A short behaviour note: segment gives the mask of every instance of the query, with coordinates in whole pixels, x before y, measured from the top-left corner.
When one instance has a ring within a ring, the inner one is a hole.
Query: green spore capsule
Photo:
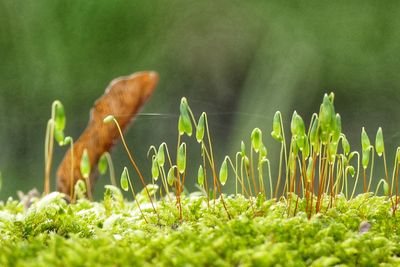
[[[241,143],[241,156],[244,157],[246,156],[246,149],[245,144],[242,140]]]
[[[300,135],[304,135],[305,133],[305,125],[303,120],[301,116],[297,114],[296,114],[295,118],[295,122],[296,132]]]
[[[337,151],[337,145],[338,147],[337,143],[331,142],[333,143],[330,143],[328,148],[329,160],[330,163],[333,164],[335,160]]]
[[[197,181],[200,186],[203,186],[204,185],[205,177],[204,170],[202,165],[200,165],[198,170]]]
[[[267,156],[267,148],[263,145],[262,145],[260,150],[260,154],[261,158],[266,158]]]
[[[157,162],[160,167],[164,166],[165,161],[164,144],[161,144],[159,147],[158,151],[157,152]]]
[[[174,182],[176,178],[174,173],[174,169],[176,168],[175,164],[174,166],[170,168],[167,174],[167,181],[170,186],[173,186]]]
[[[296,111],[294,111],[292,118],[291,127],[292,135],[295,139],[298,147],[301,151],[303,150],[306,137],[305,132],[305,127],[303,119],[298,115]]]
[[[262,143],[262,133],[260,129],[258,128],[256,128],[252,131],[251,136],[252,146],[255,152],[258,153],[261,147]]]
[[[64,132],[57,129],[54,129],[54,137],[56,141],[57,141],[60,146],[63,146],[64,144],[65,139]]]
[[[291,123],[291,132],[293,137],[296,137],[298,134],[298,130],[299,130],[296,119],[297,113],[298,112],[294,111],[292,116]]]
[[[384,153],[384,142],[382,129],[383,128],[379,127],[376,136],[375,145],[376,151],[379,157]]]
[[[82,175],[85,179],[89,178],[90,173],[91,169],[89,155],[87,149],[84,149],[81,159],[80,164],[80,171]]]
[[[353,166],[348,166],[347,168],[349,174],[350,172],[350,174],[353,178],[355,174],[355,168]]]
[[[196,132],[196,139],[198,143],[201,143],[203,141],[205,129],[205,116],[207,115],[203,112],[200,117],[197,125]]]
[[[56,131],[62,132],[64,131],[66,123],[66,119],[64,107],[60,101],[56,101],[55,110],[55,119],[54,117],[55,124],[54,126]]]
[[[107,157],[105,153],[103,153],[99,160],[98,165],[98,170],[101,175],[104,175],[107,171],[108,165],[107,161]]]
[[[178,131],[180,136],[182,136],[185,132],[185,127],[183,121],[182,116],[179,116],[178,123]]]
[[[271,132],[271,136],[276,140],[281,142],[283,138],[282,137],[281,120],[281,115],[279,111],[277,111],[274,116],[273,119],[273,131]]]
[[[180,107],[180,118],[182,126],[181,126],[185,133],[189,136],[193,135],[192,134],[192,125],[189,114],[189,107],[187,101],[187,100],[184,96],[181,100]]]
[[[113,121],[114,120],[114,116],[113,115],[109,115],[107,116],[103,119],[103,123],[109,123]]]
[[[328,131],[321,131],[320,135],[320,139],[322,143],[322,144],[327,145],[330,136]]]
[[[327,94],[325,94],[320,108],[319,117],[319,122],[321,127],[323,131],[329,131],[332,120],[332,119],[334,116],[334,110],[333,105]]]
[[[219,179],[222,185],[225,185],[226,182],[228,177],[228,167],[226,158],[225,158],[221,165],[220,171],[219,174]]]
[[[292,152],[291,152],[289,156],[289,160],[288,160],[290,172],[291,176],[293,176],[296,168],[296,161],[297,155]]]
[[[307,182],[309,182],[310,183],[312,179],[312,174],[313,162],[312,158],[309,158],[308,162],[307,171],[306,169],[306,174]]]
[[[361,139],[362,149],[363,151],[367,151],[369,149],[370,145],[370,140],[366,132],[364,127],[362,127]]]
[[[297,146],[300,150],[300,151],[304,151],[302,150],[304,149],[307,138],[308,137],[304,134],[300,135],[299,134],[296,138],[296,142]]]
[[[86,184],[81,178],[80,180],[78,180],[74,186],[74,190],[75,194],[79,200],[85,198],[85,195],[87,191]]]
[[[370,148],[367,149],[362,151],[362,165],[365,170],[368,166],[370,157]]]
[[[310,138],[309,136],[311,146],[312,146],[315,151],[318,146],[319,148],[319,140],[318,123],[318,118],[317,118],[313,121],[310,132]]]
[[[152,178],[156,181],[158,180],[159,174],[159,169],[157,161],[155,156],[153,156],[152,159],[152,169],[151,167]]]
[[[250,172],[250,161],[248,157],[246,156],[244,156],[244,162],[247,172]]]
[[[335,121],[333,133],[332,138],[333,142],[338,143],[342,129],[341,124],[341,118],[340,114],[337,113],[335,117]]]
[[[334,104],[334,93],[332,92],[330,92],[329,96],[328,96],[331,103]]]
[[[389,186],[387,182],[383,179],[382,178],[383,186],[383,191],[385,196],[389,196]]]
[[[121,175],[120,182],[121,187],[124,191],[128,191],[129,189],[129,173],[127,168],[125,166]]]
[[[348,155],[350,152],[350,145],[346,137],[343,134],[342,141],[342,148],[345,155]]]
[[[309,157],[310,153],[310,147],[309,142],[306,138],[304,142],[304,147],[302,151],[302,154],[305,159],[307,159]]]
[[[72,143],[73,142],[73,138],[69,136],[65,137],[65,138],[63,142],[63,145],[68,145]]]
[[[177,156],[177,166],[179,173],[183,174],[185,172],[186,166],[186,145],[187,144],[183,143],[179,146]]]

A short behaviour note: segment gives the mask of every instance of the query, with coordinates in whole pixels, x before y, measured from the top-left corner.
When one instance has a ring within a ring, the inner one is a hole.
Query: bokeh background
[[[15,195],[17,190],[27,191],[35,186],[42,191],[44,162],[43,158],[45,129],[52,101],[58,99],[63,102],[67,113],[67,134],[77,138],[87,123],[89,109],[113,78],[141,70],[156,70],[160,75],[160,85],[142,112],[161,115],[139,115],[126,136],[140,167],[149,173],[151,162],[145,157],[148,147],[165,141],[173,147],[176,143],[177,121],[180,98],[185,95],[196,115],[205,110],[209,115],[218,165],[225,154],[233,155],[240,145],[241,140],[248,140],[254,126],[262,129],[271,160],[276,162],[279,145],[270,138],[272,116],[276,110],[281,110],[288,125],[294,109],[308,122],[312,112],[317,112],[324,92],[335,91],[336,111],[342,114],[343,128],[354,149],[358,149],[361,126],[365,126],[373,141],[377,127],[383,126],[389,156],[393,154],[400,141],[400,5],[395,1],[254,1],[164,1],[82,1],[78,0],[64,1],[40,0],[14,1],[0,0],[0,168],[3,178],[0,200]],[[190,162],[188,184],[194,184],[200,150],[195,142],[188,141]],[[112,152],[118,176],[124,165],[130,164],[120,144]],[[53,172],[65,152],[65,148],[56,147]],[[108,177],[101,177],[95,194],[100,197]],[[377,169],[377,179],[384,174]]]

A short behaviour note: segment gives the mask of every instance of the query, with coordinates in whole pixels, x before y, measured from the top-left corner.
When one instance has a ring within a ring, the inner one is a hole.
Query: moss
[[[339,265],[356,266],[396,265],[400,264],[398,243],[399,239],[399,217],[391,215],[390,204],[386,198],[365,194],[348,201],[339,195],[336,206],[309,219],[303,209],[299,211],[296,216],[288,217],[284,210],[286,204],[283,198],[278,203],[271,199],[258,206],[242,196],[225,196],[228,209],[233,218],[229,220],[219,200],[215,205],[208,207],[206,198],[198,195],[186,196],[182,199],[184,221],[180,222],[175,202],[161,201],[157,202],[157,209],[160,215],[159,222],[148,203],[141,204],[146,216],[151,221],[146,225],[134,203],[122,201],[117,190],[112,188],[114,197],[110,197],[110,190],[106,190],[104,201],[100,203],[81,200],[77,204],[68,205],[57,192],[34,203],[27,209],[21,208],[18,202],[10,200],[0,207],[0,227],[1,239],[0,266],[191,266],[335,266]],[[360,225],[367,222],[370,226],[364,232],[360,231]]]

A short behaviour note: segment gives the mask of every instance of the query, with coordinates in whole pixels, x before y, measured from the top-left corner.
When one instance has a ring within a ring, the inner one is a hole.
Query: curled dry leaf
[[[158,75],[153,71],[135,73],[129,76],[121,77],[113,80],[107,88],[103,96],[96,101],[91,111],[88,126],[74,144],[73,181],[74,185],[78,179],[83,179],[80,170],[80,165],[81,157],[85,148],[88,150],[91,168],[90,179],[91,184],[94,185],[96,167],[99,159],[104,152],[109,151],[119,137],[118,129],[114,123],[103,123],[103,119],[108,115],[113,115],[119,123],[122,130],[126,129],[132,119],[148,99],[155,88],[158,81]],[[57,190],[66,194],[70,193],[71,153],[68,149],[57,171]]]

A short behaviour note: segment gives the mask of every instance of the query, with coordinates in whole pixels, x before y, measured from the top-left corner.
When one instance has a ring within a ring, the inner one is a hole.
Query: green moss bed
[[[400,266],[400,257],[399,214],[392,215],[390,202],[387,197],[380,197],[369,194],[362,194],[351,200],[347,200],[342,196],[337,196],[334,207],[322,211],[309,219],[304,211],[305,203],[299,199],[297,212],[295,216],[287,214],[287,204],[285,199],[263,201],[262,197],[250,200],[240,195],[223,195],[231,217],[230,220],[219,199],[209,201],[198,192],[182,197],[183,215],[182,222],[174,200],[156,202],[158,217],[144,197],[141,206],[148,223],[145,222],[135,203],[124,200],[119,190],[111,186],[106,186],[103,202],[93,202],[83,199],[74,204],[68,204],[60,193],[55,192],[40,199],[33,199],[29,206],[21,202],[10,199],[0,205],[0,266]]]

